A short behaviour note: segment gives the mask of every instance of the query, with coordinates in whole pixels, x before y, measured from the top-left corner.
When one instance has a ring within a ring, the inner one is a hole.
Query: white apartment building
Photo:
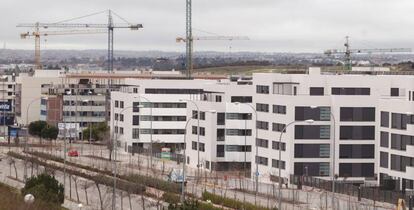
[[[254,120],[253,109],[250,104],[252,101],[253,89],[251,85],[245,83],[245,81],[235,82],[231,82],[227,81],[214,84],[210,86],[206,86],[202,95],[199,99],[187,104],[187,116],[192,118],[189,122],[187,127],[186,146],[186,161],[188,165],[195,168],[199,165],[202,169],[213,171],[239,171],[244,172],[246,176],[250,176],[250,172],[252,157],[252,145],[255,142],[253,137],[255,124]]]
[[[400,87],[407,77],[414,80],[414,76],[392,75],[340,75],[320,74],[320,70],[316,68],[311,68],[308,74],[254,74],[253,81],[256,91],[253,99],[258,115],[260,128],[257,135],[259,151],[255,158],[259,166],[259,180],[266,182],[271,180],[276,181],[279,176],[279,167],[281,167],[281,177],[287,181],[291,175],[304,175],[320,177],[327,177],[332,175],[332,157],[335,152],[334,173],[342,180],[357,182],[379,179],[378,175],[382,171],[390,175],[407,179],[414,176],[409,174],[403,175],[378,168],[380,131],[380,114],[385,104],[394,104],[388,106],[388,111],[401,113],[404,108],[407,112],[414,108],[408,101],[408,94],[412,86],[399,89],[400,93],[406,95],[407,101],[406,105],[395,104],[390,98],[392,89]],[[413,164],[412,159],[395,158],[396,164],[400,161],[412,161],[404,165],[408,172]],[[281,147],[278,142],[285,125],[289,125],[281,136]],[[279,162],[279,148],[282,149],[281,162]],[[410,132],[412,128],[408,125],[405,134]],[[308,124],[305,120],[312,120],[313,124]],[[410,146],[406,146],[409,153]]]
[[[400,77],[391,81],[391,87],[388,94],[381,97],[379,105],[380,116],[379,120],[380,125],[379,130],[380,135],[379,140],[379,151],[377,160],[379,168],[379,182],[386,186],[391,183],[388,187],[403,190],[414,190],[414,79],[411,75],[410,77]]]
[[[198,98],[203,91],[202,87],[215,82],[215,80],[148,80],[128,79],[124,82],[126,86],[117,91],[111,92],[111,106],[112,110],[111,119],[111,133],[115,132],[114,138],[116,138],[119,146],[126,152],[138,151],[140,149],[149,149],[151,144],[154,152],[159,152],[160,148],[167,147],[174,150],[181,148],[184,141],[185,126],[187,118],[187,102],[182,100],[193,100]]]

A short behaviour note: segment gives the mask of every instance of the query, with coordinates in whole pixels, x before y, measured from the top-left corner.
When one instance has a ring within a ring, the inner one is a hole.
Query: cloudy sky
[[[320,52],[328,48],[343,48],[344,36],[349,35],[355,48],[375,48],[408,47],[414,48],[414,0],[409,0],[193,0],[193,24],[195,36],[203,36],[210,35],[202,31],[223,35],[249,36],[251,41],[198,41],[195,45],[195,50],[229,51],[230,47],[235,51],[282,52]],[[0,43],[6,43],[7,48],[22,49],[33,49],[34,40],[21,40],[18,33],[33,30],[29,28],[16,28],[17,23],[50,22],[55,22],[96,12],[111,9],[130,22],[144,24],[144,29],[140,31],[115,30],[115,49],[130,50],[145,50],[184,51],[184,43],[175,43],[175,37],[185,35],[185,0],[32,0],[0,0]],[[101,35],[51,36],[42,40],[42,49],[106,49],[106,35]],[[106,23],[106,16],[103,14],[76,22]],[[115,21],[122,22],[119,18]]]

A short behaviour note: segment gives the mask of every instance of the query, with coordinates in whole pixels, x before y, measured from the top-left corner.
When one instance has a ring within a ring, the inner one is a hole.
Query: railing
[[[404,199],[408,204],[410,195],[414,195],[414,192],[405,193],[398,191],[383,190],[379,186],[359,185],[348,183],[343,182],[339,180],[335,182],[335,193],[345,194],[348,195],[358,197],[358,201],[362,198],[368,199],[381,202],[385,202],[395,204],[397,203],[398,199]],[[290,175],[290,183],[299,186],[303,186],[302,185],[326,190],[327,191],[332,191],[332,182],[328,180],[318,179],[320,178],[302,176]]]

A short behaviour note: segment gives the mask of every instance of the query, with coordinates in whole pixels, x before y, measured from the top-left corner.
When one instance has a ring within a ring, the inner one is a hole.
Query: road
[[[272,185],[261,182],[259,186],[260,196],[257,197],[250,193],[244,193],[233,189],[241,185],[253,192],[254,187],[254,183],[249,179],[230,178],[226,180],[218,179],[216,184],[214,184],[214,178],[215,174],[208,172],[203,172],[203,176],[210,178],[202,179],[197,185],[195,179],[188,179],[187,192],[194,193],[200,196],[203,191],[207,190],[226,197],[233,198],[243,201],[243,200],[263,206],[268,207],[272,207],[277,206],[277,184]],[[183,167],[179,165],[174,161],[162,160],[153,157],[153,168],[158,170],[147,170],[149,161],[147,156],[135,154],[134,156],[122,152],[118,152],[117,159],[117,164],[118,172],[122,174],[137,174],[157,176],[166,179],[165,175],[174,168]],[[304,187],[303,191],[283,188],[282,193],[283,200],[282,205],[282,210],[299,209],[332,209],[331,198],[332,194],[324,191]],[[112,170],[112,164],[104,158],[108,158],[108,150],[103,146],[91,145],[73,144],[69,146],[81,152],[81,157],[67,157],[68,161],[74,162],[103,169]],[[340,194],[335,194],[336,201],[335,206],[337,210],[351,210],[355,209],[370,210],[388,210],[395,209],[394,205],[386,203],[375,203],[375,208],[373,201],[365,200],[358,202],[356,197],[348,196]],[[90,198],[89,209],[98,209],[99,205],[99,199],[96,187],[93,186],[88,189],[88,194]],[[35,148],[38,150],[62,157],[64,153],[62,149],[55,149]],[[103,187],[103,200],[110,205],[112,193],[111,188]],[[133,209],[142,209],[142,202],[139,196],[134,195],[131,200],[133,200]],[[195,177],[196,169],[187,167],[187,171],[190,177]],[[85,194],[83,190],[79,190],[80,201],[85,205]],[[67,186],[66,191],[66,196],[76,200],[76,196],[73,190],[71,195]],[[129,209],[129,204],[128,197],[124,197],[123,202],[124,209]],[[98,156],[100,158],[91,158],[86,156]],[[119,197],[117,205],[121,206]],[[58,178],[63,180],[60,173]],[[72,181],[72,190],[75,184]],[[147,203],[152,203],[148,200]]]

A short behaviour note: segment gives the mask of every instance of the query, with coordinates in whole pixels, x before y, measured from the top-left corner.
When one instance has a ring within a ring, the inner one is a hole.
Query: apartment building
[[[250,171],[252,159],[252,144],[254,144],[254,128],[255,124],[252,104],[253,87],[245,80],[241,80],[234,82],[227,81],[204,87],[204,91],[199,99],[187,104],[187,116],[192,118],[189,122],[187,128],[187,135],[185,139],[186,147],[186,161],[188,165],[195,168],[198,166],[203,169],[213,171],[237,171],[244,172],[246,177],[251,175]]]
[[[15,101],[16,95],[16,90],[15,75],[5,75],[0,78],[0,116],[1,114],[0,123],[0,128],[1,126],[0,132],[3,136],[7,135],[7,126],[15,124],[15,114],[16,99]]]
[[[182,148],[184,140],[185,126],[187,118],[187,104],[186,100],[193,100],[198,98],[203,91],[202,87],[211,83],[215,83],[215,80],[149,80],[127,79],[124,86],[118,91],[111,92],[111,106],[112,110],[111,119],[111,133],[115,133],[114,138],[116,138],[119,146],[126,152],[138,151],[140,149],[149,149],[151,144],[154,152],[159,152],[161,148],[166,147],[174,149]]]
[[[379,168],[379,181],[382,185],[399,190],[414,190],[414,77],[400,77],[392,82],[388,93],[380,98],[379,109],[379,147],[379,151],[377,160]]]
[[[311,68],[307,74],[254,74],[253,81],[256,91],[253,99],[259,119],[257,124],[259,128],[257,135],[259,152],[255,156],[255,160],[259,167],[259,179],[263,181],[277,181],[279,177],[279,167],[281,171],[281,176],[284,181],[288,181],[291,175],[304,175],[320,177],[331,177],[332,169],[339,180],[353,182],[360,182],[379,179],[378,175],[382,170],[386,174],[397,176],[397,174],[378,167],[379,151],[380,130],[385,130],[380,126],[381,110],[388,108],[389,113],[401,113],[403,108],[410,112],[414,107],[408,102],[409,88],[405,87],[398,90],[407,97],[406,105],[395,104],[390,98],[406,78],[413,78],[412,76],[392,75],[357,75],[349,74],[343,75],[321,74],[319,68]],[[403,160],[404,162],[399,169],[411,170],[412,162],[406,162],[408,157],[403,158],[392,158],[398,166]],[[410,175],[403,176],[399,174],[400,179],[407,179]],[[405,134],[410,132],[412,128],[408,125]],[[333,169],[332,161],[334,155],[335,164]],[[279,150],[281,150],[281,160],[279,160]],[[384,104],[390,104],[387,108]],[[389,153],[392,151],[383,149]],[[408,151],[411,146],[407,146]]]

